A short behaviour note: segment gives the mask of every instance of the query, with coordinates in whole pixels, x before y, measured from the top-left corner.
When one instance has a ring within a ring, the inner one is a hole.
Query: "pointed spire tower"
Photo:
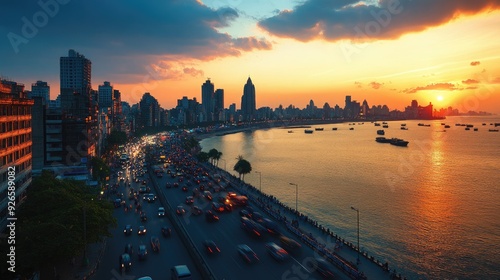
[[[250,75],[247,80],[247,82],[244,86],[243,94],[242,98],[241,107],[243,119],[245,121],[251,121],[255,119],[256,115],[256,104],[255,91],[255,87],[251,80]]]

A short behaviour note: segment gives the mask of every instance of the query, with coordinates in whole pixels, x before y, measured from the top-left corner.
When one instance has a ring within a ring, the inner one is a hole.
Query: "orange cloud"
[[[465,84],[475,84],[479,83],[479,81],[474,79],[466,79],[468,80],[463,80],[462,83]]]
[[[469,64],[472,66],[475,66],[480,65],[480,61],[473,61]]]
[[[371,81],[370,86],[374,89],[379,89],[383,84],[384,83],[372,82]]]
[[[404,93],[408,93],[410,94],[415,93],[419,91],[436,90],[444,90],[451,91],[458,90],[462,90],[462,88],[457,88],[454,84],[450,83],[436,83],[434,84],[428,84],[430,85],[416,87],[403,90]]]

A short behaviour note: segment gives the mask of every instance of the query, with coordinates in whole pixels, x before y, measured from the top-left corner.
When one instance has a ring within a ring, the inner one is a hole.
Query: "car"
[[[239,254],[247,263],[252,263],[260,261],[257,255],[248,245],[244,244],[240,244],[236,246]]]
[[[245,217],[251,219],[251,215],[247,210],[243,209],[239,211],[239,213],[241,217]]]
[[[213,240],[204,240],[203,243],[203,245],[206,249],[209,254],[220,253],[220,250],[216,244]]]
[[[190,205],[194,203],[194,197],[192,196],[187,196],[185,202],[187,205]]]
[[[130,255],[134,254],[133,253],[133,247],[129,242],[125,247],[125,248],[124,252]]]
[[[120,198],[116,198],[114,201],[114,207],[117,208],[121,207],[122,203],[121,204],[122,200]]]
[[[253,212],[252,215],[252,219],[257,222],[261,222],[263,219],[263,215],[259,212]]]
[[[120,256],[119,260],[120,264],[120,270],[124,269],[127,270],[125,271],[130,270],[132,264],[131,259],[129,254],[125,253],[121,255]]]
[[[301,247],[301,244],[294,240],[290,238],[283,235],[279,237],[279,239],[282,246],[289,252],[294,253],[298,253]]]
[[[289,255],[287,251],[276,244],[277,243],[271,242],[269,242],[265,244],[265,245],[269,254],[278,261],[284,261],[289,258]]]
[[[177,215],[181,216],[185,214],[186,212],[183,206],[182,205],[178,205],[176,211]]]
[[[192,275],[189,269],[186,265],[176,265],[178,266],[174,266],[171,270],[171,279],[174,280],[190,280],[192,279]]]
[[[165,226],[161,228],[162,235],[165,237],[170,237],[171,235],[172,230],[169,228]]]
[[[324,279],[332,280],[337,278],[333,272],[335,269],[329,262],[322,258],[317,257],[315,258],[316,264],[316,270],[322,277]]]
[[[146,234],[146,230],[147,231],[145,227],[146,226],[139,226],[138,231],[138,235],[142,235]]]
[[[281,233],[279,229],[279,226],[273,221],[267,218],[261,219],[259,223],[268,231],[266,232],[268,232],[274,235],[280,235]]]
[[[147,187],[143,185],[144,186],[140,186],[139,189],[139,193],[145,193],[147,191]]]
[[[223,204],[216,202],[212,202],[212,209],[217,212],[221,213],[225,211],[225,208]]]
[[[166,184],[166,188],[172,188],[172,183],[168,182]]]
[[[245,217],[241,217],[241,219],[242,225],[241,223],[242,228],[250,234],[256,237],[262,237],[264,232],[266,231],[264,227],[254,221],[251,220]]]
[[[210,210],[207,210],[205,213],[206,220],[210,222],[214,222],[219,220],[219,217]]]
[[[200,215],[204,212],[197,206],[194,206],[192,209],[192,213],[196,216]]]
[[[160,248],[160,243],[159,239],[155,236],[152,236],[150,239],[151,246],[153,251],[155,252],[159,252]]]
[[[188,192],[188,190],[187,186],[183,186],[182,189],[183,192]]]
[[[149,203],[153,203],[157,198],[158,197],[154,194],[152,193],[148,193],[150,194],[145,195],[143,199],[147,201]]]
[[[125,235],[129,235],[131,234],[133,230],[131,225],[129,224],[127,225],[126,225],[124,229],[124,233]]]
[[[204,191],[204,197],[208,200],[212,200],[212,195],[210,191]]]
[[[163,207],[159,207],[158,210],[158,217],[162,217],[165,216],[165,208]]]
[[[147,220],[147,216],[145,212],[143,212],[140,214],[140,218],[142,222],[146,222]]]
[[[141,260],[145,260],[147,256],[148,252],[146,246],[147,245],[139,245],[138,256],[140,261]]]

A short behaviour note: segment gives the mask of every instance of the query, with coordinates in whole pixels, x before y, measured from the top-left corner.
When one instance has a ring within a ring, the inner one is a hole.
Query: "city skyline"
[[[344,1],[343,7],[312,0],[298,2],[276,1],[269,3],[262,1],[249,3],[230,1],[224,7],[220,1],[186,1],[181,5],[169,1],[160,7],[149,2],[139,7],[127,1],[116,10],[116,3],[77,3],[52,0],[52,6],[36,4],[22,6],[12,3],[6,5],[6,20],[1,29],[5,39],[0,43],[1,57],[0,75],[28,85],[40,80],[48,82],[51,87],[51,100],[59,94],[58,59],[72,49],[83,54],[92,61],[93,89],[107,81],[121,91],[123,100],[135,105],[146,91],[156,97],[163,108],[174,108],[178,99],[184,96],[201,100],[200,85],[209,77],[224,91],[225,105],[235,103],[239,107],[243,93],[242,83],[249,75],[258,88],[257,107],[305,106],[312,98],[319,107],[326,102],[331,106],[342,104],[344,96],[349,95],[358,101],[369,100],[370,104],[386,104],[391,108],[402,110],[414,98],[424,105],[431,102],[438,108],[454,107],[464,112],[471,110],[498,113],[500,78],[500,31],[495,27],[500,25],[499,1],[444,1],[437,3],[426,1],[413,2],[405,1]],[[150,13],[148,19],[139,13],[133,13],[127,23],[120,19],[120,13],[135,10]],[[83,24],[72,22],[76,12],[83,9],[91,9],[92,13],[80,17]],[[152,31],[140,33],[154,24],[162,33]],[[105,14],[115,21],[105,21],[100,18]],[[316,7],[322,7],[326,12],[318,15]],[[359,18],[355,21],[346,15],[358,14]],[[171,27],[183,27],[181,33]]]

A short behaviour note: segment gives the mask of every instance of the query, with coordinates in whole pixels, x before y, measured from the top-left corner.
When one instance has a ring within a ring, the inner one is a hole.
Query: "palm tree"
[[[250,173],[252,170],[251,163],[244,159],[242,155],[239,155],[237,159],[239,159],[238,160],[233,169],[235,171],[238,173],[239,173],[239,178],[243,180],[244,182],[244,175]],[[243,179],[242,177],[243,174]]]
[[[208,155],[210,159],[210,161],[213,165],[215,161],[215,158],[219,152],[218,151],[217,149],[213,148],[210,151],[209,149]]]
[[[221,157],[223,153],[219,151],[217,151],[217,153],[213,156],[215,157],[213,157],[216,162],[217,168],[218,166],[219,159],[221,158]]]

